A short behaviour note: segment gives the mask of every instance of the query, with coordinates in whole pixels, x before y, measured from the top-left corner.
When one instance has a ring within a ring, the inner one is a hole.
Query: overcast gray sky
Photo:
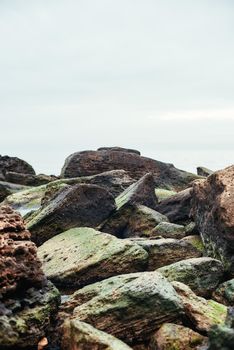
[[[114,145],[139,149],[143,155],[170,162],[183,169],[194,170],[198,164],[216,169],[233,164],[234,154],[234,0],[28,0],[0,0],[0,118],[1,124],[0,153],[20,157],[32,164],[37,172],[59,173],[66,156],[76,151]]]

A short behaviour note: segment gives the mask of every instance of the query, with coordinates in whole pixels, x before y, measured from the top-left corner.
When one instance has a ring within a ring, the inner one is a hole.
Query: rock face
[[[0,180],[7,181],[5,178],[5,174],[10,171],[13,171],[17,173],[30,174],[35,175],[35,172],[31,165],[30,165],[26,162],[16,157],[2,156],[0,154]]]
[[[174,223],[182,223],[186,222],[190,219],[191,203],[191,194],[192,188],[188,188],[180,192],[175,195],[163,200],[157,205],[156,210],[163,214],[167,216],[169,220],[170,221]]]
[[[58,195],[46,206],[37,212],[27,224],[28,229],[30,229],[32,236],[32,240],[38,245],[40,245],[57,234],[74,227],[84,226],[95,227],[108,217],[115,208],[115,204],[113,196],[108,191],[101,187],[94,185],[88,185],[83,184],[66,188]]]
[[[232,279],[225,282],[218,286],[218,287],[214,292],[212,296],[215,300],[223,304],[230,306],[234,306],[234,279]]]
[[[89,324],[75,320],[68,320],[64,325],[63,329],[62,350],[86,349],[89,350],[131,350],[131,348],[118,339],[106,333],[96,329]]]
[[[120,274],[141,271],[146,269],[148,261],[148,254],[144,249],[131,241],[119,239],[111,235],[102,233],[91,228],[74,228],[56,236],[43,244],[38,250],[38,255],[42,262],[44,272],[49,279],[57,285],[61,285],[65,288],[79,288],[91,283],[96,282],[109,277]]]
[[[121,169],[125,170],[129,173],[131,177],[138,179],[147,173],[151,172],[154,176],[157,187],[162,187],[176,189],[186,188],[191,181],[196,178],[196,175],[185,172],[175,168],[172,164],[168,164],[144,157],[140,156],[135,150],[134,152],[122,149],[107,148],[103,148],[96,151],[86,151],[73,153],[67,158],[61,172],[61,177],[76,177],[93,175],[107,171]]]
[[[197,226],[201,234],[207,253],[211,256],[221,260],[224,263],[225,269],[230,271],[234,276],[234,195],[234,165],[223,170],[216,172],[204,180],[194,183],[193,188],[192,213]]]
[[[147,239],[139,240],[135,239],[134,242],[135,242],[147,251],[149,255],[148,268],[149,271],[152,271],[163,266],[168,265],[187,258],[196,258],[201,256],[201,253],[189,243],[185,242],[181,240],[173,239],[159,239],[153,240],[155,239],[145,240]]]
[[[161,267],[158,271],[164,275],[170,281],[178,281],[184,283],[190,287],[195,293],[201,296],[210,296],[212,292],[216,289],[223,276],[223,267],[220,261],[210,258],[204,257],[199,258],[194,258],[180,261],[167,266]]]
[[[162,221],[154,228],[153,233],[151,230],[151,234],[154,235],[161,236],[165,238],[169,238],[180,239],[186,236],[186,228],[185,226],[167,222],[163,221]]]
[[[186,327],[179,325],[171,323],[164,323],[160,329],[154,334],[150,343],[150,350],[197,350],[201,349],[201,346],[207,346],[207,338],[192,330]]]
[[[76,319],[90,324],[96,328],[106,332],[128,343],[145,340],[152,332],[158,328],[165,322],[171,321],[177,318],[182,310],[179,298],[170,283],[160,274],[156,272],[145,272],[116,276],[97,283],[87,286],[73,294],[69,300],[64,304],[59,318],[62,320],[67,316],[73,320]]]
[[[186,316],[192,323],[198,331],[204,332],[208,332],[213,325],[224,324],[227,313],[227,307],[212,300],[207,300],[203,298],[198,296],[194,293],[192,291],[189,287],[182,283],[178,282],[173,282],[172,284],[180,297],[184,307],[184,311]]]
[[[42,271],[40,262],[36,254],[36,246],[30,240],[30,233],[26,230],[21,217],[10,208],[1,206],[0,209],[0,311],[0,348],[17,348],[34,346],[46,333],[46,329],[50,323],[50,319],[57,309],[59,301],[59,293],[52,284],[48,283]]]

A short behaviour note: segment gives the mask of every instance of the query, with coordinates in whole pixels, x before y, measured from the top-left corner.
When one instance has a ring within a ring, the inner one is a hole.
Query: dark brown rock
[[[35,172],[31,165],[30,165],[26,162],[16,157],[2,156],[0,154],[0,180],[5,180],[5,176],[6,172],[11,171],[13,171],[17,173],[30,174],[35,175]]]
[[[163,214],[167,216],[170,222],[177,223],[181,223],[188,222],[190,218],[191,202],[191,196],[192,188],[188,188],[167,199],[163,200],[157,205],[156,210]]]
[[[206,249],[209,256],[214,257],[221,260],[224,264],[225,269],[229,271],[234,275],[234,165],[223,170],[216,172],[208,177],[207,179],[198,181],[193,184],[192,207],[192,214],[202,237]]]
[[[65,161],[65,163],[61,172],[61,177],[76,177],[93,175],[107,171],[121,169],[128,171],[131,177],[138,179],[150,172],[152,173],[155,179],[157,187],[172,189],[183,189],[187,187],[189,183],[197,177],[196,175],[177,169],[172,165],[141,156],[135,152],[123,151],[120,149],[116,150],[106,148],[96,151],[87,151],[72,153]]]
[[[116,151],[123,152],[132,153],[136,154],[141,155],[140,151],[132,149],[125,148],[119,147],[101,147],[96,150],[98,151]]]
[[[38,245],[40,245],[57,234],[67,230],[71,228],[88,226],[89,227],[95,227],[98,225],[110,215],[115,208],[115,204],[114,197],[106,190],[99,186],[82,184],[80,185],[70,186],[60,193],[50,202],[36,213],[27,224],[27,226],[32,235],[32,240]]]
[[[207,168],[203,167],[197,167],[197,175],[201,176],[206,177],[212,174],[213,172],[213,171]]]
[[[13,183],[20,184],[28,186],[39,186],[45,184],[46,184],[57,179],[58,178],[54,176],[50,176],[42,174],[37,175],[31,174],[27,174],[19,173],[12,171],[8,171],[7,173],[6,171],[5,177],[6,181]]]

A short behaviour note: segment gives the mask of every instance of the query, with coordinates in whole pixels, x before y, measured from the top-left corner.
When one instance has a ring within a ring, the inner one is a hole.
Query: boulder
[[[234,348],[234,309],[229,307],[227,317],[224,325],[221,324],[212,326],[209,333],[209,346],[208,350],[233,350]]]
[[[135,242],[148,252],[149,256],[148,261],[148,270],[152,271],[163,266],[168,265],[187,258],[196,258],[201,256],[201,253],[189,243],[185,242],[181,240],[173,239],[167,239],[161,238],[163,239],[147,239],[139,240],[135,239],[134,242]]]
[[[234,276],[234,165],[223,170],[216,172],[208,177],[206,180],[199,181],[193,184],[192,214],[202,237],[208,255],[222,261],[226,270]]]
[[[85,228],[73,228],[52,238],[39,247],[38,251],[38,255],[42,262],[44,271],[47,277],[58,286],[63,286],[63,288],[79,288],[91,283],[99,281],[106,278],[120,274],[141,271],[147,268],[148,258],[147,252],[137,244],[128,240],[121,240],[111,235],[100,232],[93,229],[84,227]]]
[[[213,171],[205,167],[203,167],[199,166],[201,167],[197,167],[197,175],[205,177],[207,177],[213,173]]]
[[[187,236],[181,239],[185,242],[189,243],[201,253],[201,255],[203,255],[205,254],[205,250],[201,237],[197,235],[191,235]]]
[[[124,148],[120,147],[101,147],[96,150],[98,151],[109,151],[124,152],[136,154],[141,155],[140,151],[133,149]]]
[[[95,151],[86,151],[73,153],[66,159],[61,172],[61,177],[76,177],[93,175],[107,171],[121,169],[125,170],[129,173],[131,177],[138,179],[150,172],[154,175],[157,187],[160,187],[168,189],[185,189],[191,181],[197,177],[196,175],[177,169],[172,165],[141,156],[135,152],[118,149],[118,150],[111,148],[102,148],[101,150]]]
[[[160,329],[154,334],[150,343],[149,350],[201,350],[201,346],[205,347],[207,344],[208,338],[203,336],[189,328],[179,325],[171,323],[164,323]]]
[[[52,175],[50,176],[43,174],[36,175],[34,174],[30,174],[18,173],[14,171],[7,171],[5,174],[5,180],[12,183],[21,184],[27,186],[39,186],[45,184],[46,184],[57,179],[57,177]]]
[[[0,181],[0,202],[2,202],[9,196],[14,193],[19,192],[17,191],[22,191],[28,188],[28,187],[22,185],[14,184],[4,181]]]
[[[227,281],[226,281],[219,285],[217,289],[213,292],[212,297],[215,300],[220,303],[230,306],[234,306],[234,279],[232,279]]]
[[[89,324],[84,322],[79,322],[81,321],[77,320],[69,320],[65,321],[63,328],[63,336],[61,349],[64,350],[85,349],[90,350],[132,350],[127,344],[125,344],[120,340],[116,338],[111,335],[99,330],[95,328]]]
[[[169,238],[180,239],[186,236],[187,231],[185,226],[172,223],[164,221],[162,221],[151,231],[151,235],[160,236],[164,237],[165,238]]]
[[[190,220],[191,202],[191,195],[192,189],[188,188],[180,192],[175,195],[163,200],[157,205],[156,210],[168,217],[169,221],[175,223],[185,223],[189,221]]]
[[[21,217],[9,207],[3,206],[0,209],[0,349],[10,349],[31,348],[37,345],[38,341],[46,335],[52,319],[55,315],[57,311],[60,298],[59,292],[52,284],[48,282],[41,268],[41,264],[37,256],[37,250],[35,244],[30,241],[30,234],[25,227]]]
[[[72,295],[68,301],[63,304],[59,317],[62,322],[67,317],[73,320],[78,320],[89,323],[96,328],[119,338],[127,343],[131,343],[135,341],[141,341],[146,339],[165,322],[169,322],[178,318],[182,309],[178,296],[170,283],[160,274],[156,272],[142,272],[116,276],[85,287],[79,290]]]
[[[25,161],[18,158],[17,157],[3,156],[0,155],[0,180],[6,181],[5,176],[6,172],[13,171],[17,173],[30,174],[35,175],[35,172],[31,165],[30,165],[26,162]]]
[[[183,305],[185,314],[187,318],[193,325],[197,331],[203,332],[207,333],[213,325],[224,324],[227,313],[227,307],[212,300],[207,300],[204,298],[197,296],[189,287],[182,283],[178,282],[173,282],[172,284],[176,291],[180,297]]]
[[[170,265],[159,268],[157,271],[161,273],[170,281],[178,281],[186,284],[197,294],[205,297],[210,296],[212,292],[216,289],[222,278],[224,273],[222,265],[220,261],[210,258],[206,257],[202,257],[198,258],[195,258],[183,260],[177,262]]]
[[[155,188],[156,197],[158,198],[158,202],[162,202],[161,201],[173,196],[174,195],[178,192],[170,190],[169,190],[161,188]]]
[[[100,186],[81,184],[82,185],[77,185],[66,188],[58,195],[46,206],[38,211],[27,224],[27,228],[30,229],[32,236],[32,240],[38,245],[40,245],[57,234],[74,227],[85,227],[83,226],[95,227],[108,217],[115,208],[115,202],[113,196],[106,190]]]

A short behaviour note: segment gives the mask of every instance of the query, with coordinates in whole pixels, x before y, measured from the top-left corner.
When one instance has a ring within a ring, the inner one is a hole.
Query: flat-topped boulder
[[[195,182],[193,186],[192,203],[192,214],[200,232],[208,255],[215,258],[219,259],[223,262],[225,269],[234,275],[234,165],[233,165],[223,170],[218,171],[211,175],[206,179]]]
[[[152,173],[155,179],[157,187],[172,189],[185,189],[191,181],[198,176],[178,169],[171,164],[169,164],[141,156],[138,152],[111,148],[103,148],[96,151],[85,151],[73,153],[66,159],[61,172],[61,177],[72,177],[87,176],[96,174],[107,171],[121,169],[125,170],[129,173],[131,177],[138,179],[148,173]]]
[[[25,161],[19,158],[15,157],[5,156],[1,156],[0,154],[0,180],[5,181],[7,181],[5,177],[5,174],[10,171],[12,171],[18,173],[35,175],[35,172],[32,166]]]
[[[115,204],[114,197],[105,189],[97,185],[93,185],[79,184],[81,185],[70,186],[62,191],[45,206],[33,215],[31,219],[27,224],[27,228],[31,231],[33,241],[38,245],[40,245],[57,234],[74,227],[82,227],[86,226],[91,227],[95,227],[108,217],[116,207]]]

